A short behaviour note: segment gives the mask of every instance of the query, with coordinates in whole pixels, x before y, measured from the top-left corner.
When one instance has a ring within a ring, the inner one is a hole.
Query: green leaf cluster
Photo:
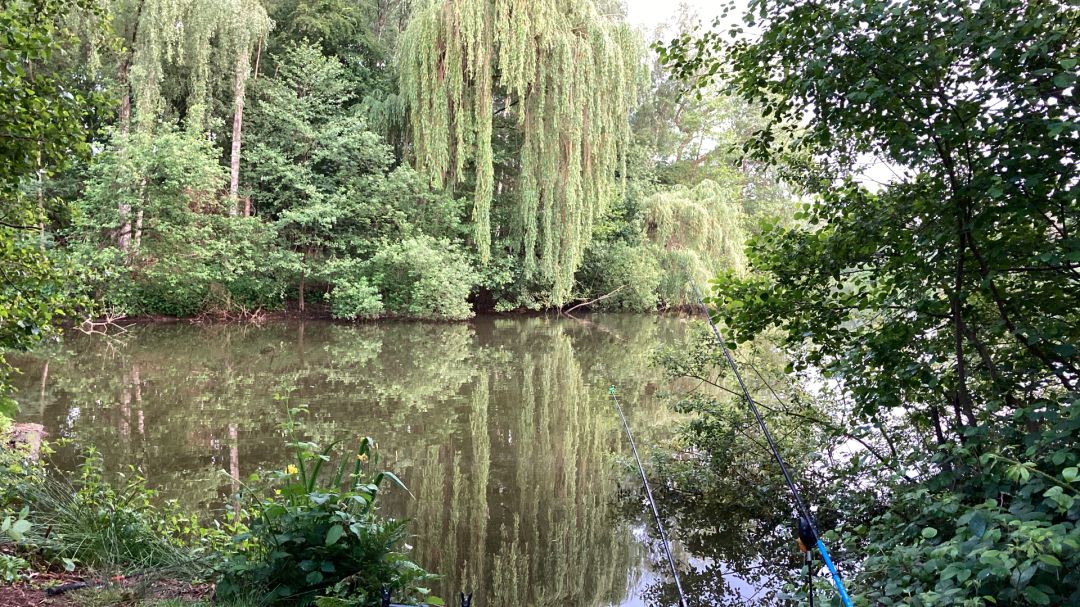
[[[777,327],[793,360],[790,372],[831,389],[846,426],[863,429],[863,441],[878,457],[852,459],[831,473],[840,522],[836,538],[858,562],[851,585],[863,601],[891,605],[1071,604],[1080,599],[1075,571],[1079,571],[1075,478],[1080,322],[1076,153],[1080,104],[1074,88],[1080,13],[1071,3],[874,1],[808,3],[751,1],[745,24],[760,34],[726,43],[719,32],[676,38],[663,51],[665,60],[690,86],[711,86],[721,75],[726,90],[762,107],[767,120],[746,147],[747,158],[771,165],[800,189],[806,203],[793,225],[769,224],[748,243],[748,276],[726,271],[714,281],[711,303],[733,341],[741,344]]]
[[[367,606],[379,604],[383,589],[391,590],[395,596],[406,599],[428,592],[418,585],[431,577],[397,548],[405,539],[405,523],[376,516],[376,500],[386,479],[406,489],[393,472],[377,471],[379,457],[373,439],[361,438],[355,450],[339,450],[337,441],[322,448],[311,442],[294,439],[289,445],[294,452],[296,464],[270,474],[270,485],[257,485],[239,496],[252,517],[249,530],[233,538],[236,544],[248,547],[226,557],[219,566],[218,594],[223,598],[261,595],[264,604],[318,604]],[[304,408],[292,409],[283,430],[294,437],[303,429]]]

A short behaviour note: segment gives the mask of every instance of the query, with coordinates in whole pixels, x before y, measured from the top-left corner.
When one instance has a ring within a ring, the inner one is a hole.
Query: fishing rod
[[[699,306],[709,324],[729,366],[735,375],[747,404],[752,412],[784,477],[800,515],[800,538],[808,548],[815,544],[833,579],[840,597],[846,607],[853,607],[853,604],[825,545],[821,539],[812,516],[791,476],[775,443],[738,369],[737,365],[705,304],[693,277],[687,272],[688,278]]]
[[[680,579],[671,550],[669,541],[666,533],[648,481],[643,466],[637,447],[620,403],[616,395],[615,385],[610,385],[609,393],[618,413],[632,450],[655,521],[674,580],[679,600],[680,607],[688,607]]]

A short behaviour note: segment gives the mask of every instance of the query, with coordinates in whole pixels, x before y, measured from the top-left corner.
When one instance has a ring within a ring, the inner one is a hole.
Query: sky
[[[675,13],[680,4],[686,4],[695,9],[703,25],[709,26],[714,18],[718,16],[723,5],[723,0],[624,0],[628,9],[628,21],[632,26],[644,28],[645,35],[650,35],[657,25],[669,20]],[[865,166],[859,180],[871,190],[877,190],[884,184],[891,182],[898,178],[896,171],[885,164],[872,158],[861,159]],[[738,5],[745,7],[747,0],[737,0]]]
[[[634,25],[644,25],[651,30],[654,26],[667,20],[673,14],[680,3],[679,0],[625,0],[629,10],[629,21]],[[696,9],[706,23],[716,16],[718,2],[706,0],[685,0],[681,3],[687,4]]]
[[[719,13],[724,2],[720,0],[624,0],[629,10],[628,21],[634,26],[645,26],[647,31],[651,31],[656,25],[668,20],[676,11],[679,4],[686,4],[695,9],[704,24],[708,26]]]

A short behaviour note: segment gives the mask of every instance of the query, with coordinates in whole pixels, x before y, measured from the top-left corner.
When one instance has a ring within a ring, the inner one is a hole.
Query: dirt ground
[[[78,572],[70,573],[46,573],[34,573],[30,580],[12,585],[0,585],[0,607],[28,607],[35,606],[58,607],[105,607],[109,605],[151,605],[158,602],[171,599],[194,603],[210,599],[214,589],[209,585],[194,585],[170,579],[149,579],[145,577],[127,578],[117,577],[106,579]],[[88,586],[50,595],[50,588],[55,593],[60,587],[84,584]]]

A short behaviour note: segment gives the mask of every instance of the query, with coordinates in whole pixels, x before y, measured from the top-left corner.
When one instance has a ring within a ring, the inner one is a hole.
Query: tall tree
[[[675,69],[693,82],[724,72],[735,92],[765,107],[769,120],[749,149],[754,157],[784,169],[809,195],[802,225],[769,230],[750,248],[751,277],[722,276],[713,302],[740,342],[776,325],[786,330],[787,345],[800,356],[797,365],[839,378],[851,404],[852,421],[899,441],[890,460],[902,476],[880,468],[869,492],[851,488],[852,524],[839,536],[861,552],[871,546],[854,585],[869,603],[929,605],[1076,604],[1080,599],[1080,511],[1077,401],[1080,378],[1080,208],[1078,192],[1080,8],[1068,1],[966,0],[838,1],[754,0],[747,18],[756,38],[725,46],[719,32],[678,39],[665,51]],[[892,176],[870,188],[860,166],[869,158]]]
[[[120,97],[119,130],[127,134],[133,122],[139,130],[149,133],[160,120],[169,123],[182,121],[189,132],[200,135],[214,124],[212,96],[218,81],[232,83],[232,142],[230,191],[235,201],[239,183],[239,162],[243,109],[251,57],[256,42],[266,35],[272,25],[262,5],[253,0],[118,0],[114,10],[117,31],[124,44],[116,59]],[[126,251],[138,240],[139,218],[129,216],[131,211],[118,202],[121,221],[117,241]],[[230,68],[219,69],[216,63],[223,63]],[[230,210],[236,212],[235,203]]]
[[[247,82],[251,72],[251,56],[257,43],[261,41],[271,29],[272,24],[261,3],[255,0],[231,0],[233,13],[228,26],[230,46],[234,55],[234,93],[230,164],[230,213],[234,215],[238,213],[238,201],[243,116],[246,93]]]
[[[642,202],[646,236],[658,249],[657,256],[664,273],[664,279],[658,288],[663,305],[670,308],[697,304],[687,277],[701,285],[721,271],[731,271],[738,275],[744,272],[746,263],[743,251],[746,240],[746,232],[743,226],[745,215],[742,208],[738,179],[731,179],[721,183],[705,180],[693,187],[679,186],[653,194]]]
[[[0,350],[30,347],[53,329],[55,317],[69,306],[61,280],[61,271],[39,237],[44,220],[41,191],[29,196],[26,186],[61,168],[73,159],[88,156],[83,120],[88,108],[86,100],[71,92],[77,90],[74,73],[52,69],[54,55],[62,54],[66,46],[75,43],[70,31],[62,26],[64,18],[75,8],[95,9],[93,3],[12,1],[0,5],[0,156],[0,254]],[[0,353],[0,422],[9,411],[8,380],[9,367]]]
[[[474,240],[483,263],[491,258],[492,231],[513,232],[527,277],[536,275],[550,286],[553,304],[567,301],[595,220],[619,192],[616,180],[629,138],[628,117],[636,101],[642,54],[638,38],[624,22],[600,12],[592,0],[449,0],[431,3],[416,13],[403,35],[400,54],[401,92],[408,107],[414,159],[418,168],[439,186],[465,185],[473,190]],[[523,139],[513,163],[516,175],[495,175],[492,120],[495,115],[512,116]],[[497,184],[514,192],[513,225],[491,226],[491,205]]]
[[[275,224],[289,246],[304,256],[299,276],[301,303],[306,285],[313,275],[333,284],[338,279],[358,278],[327,269],[327,262],[336,257],[344,270],[355,270],[358,262],[371,257],[388,241],[397,242],[424,232],[443,238],[460,238],[459,222],[460,206],[453,200],[433,192],[409,166],[392,167],[392,150],[381,137],[368,129],[361,107],[357,106],[347,69],[338,58],[325,56],[317,45],[306,44],[287,48],[281,56],[274,57],[277,74],[260,80],[253,102],[250,123],[251,143],[243,159],[259,215]]]

